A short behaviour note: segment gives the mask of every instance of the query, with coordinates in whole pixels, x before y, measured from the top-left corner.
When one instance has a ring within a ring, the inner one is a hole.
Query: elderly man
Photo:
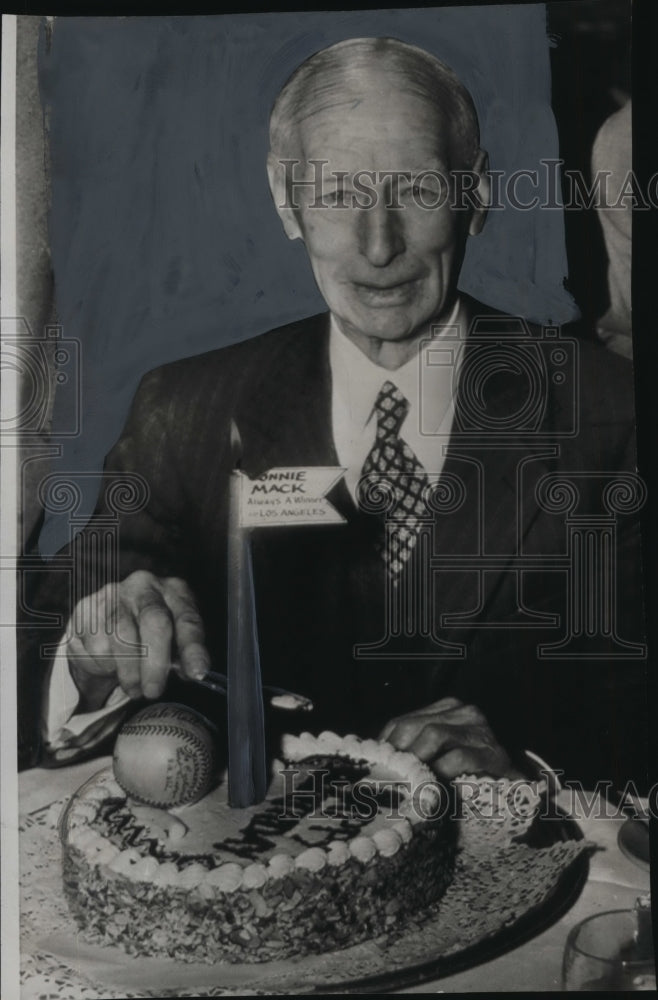
[[[290,240],[302,239],[329,311],[240,344],[160,368],[143,378],[122,436],[106,461],[106,482],[138,471],[151,491],[145,508],[121,519],[118,588],[89,586],[48,671],[43,737],[46,759],[55,764],[98,749],[138,698],[173,697],[194,702],[195,686],[184,681],[224,667],[228,477],[235,460],[230,427],[240,432],[240,469],[252,479],[274,468],[332,466],[346,471],[329,497],[345,520],[338,524],[253,531],[254,576],[263,679],[311,697],[316,707],[303,726],[382,735],[399,748],[411,750],[446,778],[465,772],[518,775],[527,746],[585,774],[593,765],[591,746],[604,745],[614,709],[623,726],[641,698],[641,674],[634,667],[619,684],[614,649],[601,648],[601,662],[578,661],[579,679],[560,661],[536,655],[540,639],[557,639],[549,627],[566,617],[564,516],[539,508],[540,477],[564,468],[594,474],[632,467],[631,375],[590,344],[580,344],[579,430],[568,429],[556,377],[538,388],[531,436],[489,436],[483,422],[469,424],[473,358],[494,358],[480,404],[497,429],[513,425],[528,386],[500,346],[510,330],[525,343],[541,340],[539,332],[458,295],[457,281],[467,239],[478,234],[485,220],[487,155],[480,149],[477,116],[470,96],[451,70],[429,54],[395,39],[351,39],[314,54],[289,79],[272,109],[268,171],[274,203]],[[387,545],[384,520],[370,511],[372,478],[394,496],[398,519],[396,541]],[[78,624],[95,602],[113,626],[94,633]],[[40,605],[70,615],[50,580],[42,589]],[[468,170],[470,198],[456,205],[456,176]],[[631,532],[619,530],[620,571],[626,572]],[[448,503],[435,502],[430,535],[426,536],[428,500],[433,485]],[[522,550],[536,558],[522,574],[513,565]],[[478,351],[462,350],[467,331],[476,327]],[[126,643],[144,643],[145,656],[126,655]],[[585,513],[598,507],[593,492],[583,496]],[[94,517],[107,510],[108,485]],[[603,778],[610,753],[599,751]]]

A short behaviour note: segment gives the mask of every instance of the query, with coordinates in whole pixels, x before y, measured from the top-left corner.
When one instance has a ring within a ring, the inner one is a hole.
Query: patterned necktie
[[[427,473],[410,447],[398,435],[409,409],[409,402],[392,382],[386,381],[380,390],[374,408],[377,420],[376,440],[364,463],[361,480],[361,489],[380,483],[390,487],[395,498],[395,509],[391,519],[401,522],[394,532],[390,542],[390,552],[386,551],[385,545],[381,543],[381,553],[386,562],[390,578],[396,583],[416,544],[422,518],[427,518],[427,507],[422,497],[423,490],[430,484]]]

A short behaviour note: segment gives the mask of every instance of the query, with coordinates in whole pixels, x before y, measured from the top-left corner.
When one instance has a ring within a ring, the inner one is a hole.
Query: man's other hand
[[[450,780],[462,774],[479,774],[516,779],[524,776],[513,765],[507,753],[498,743],[483,713],[476,706],[464,704],[454,697],[447,697],[416,711],[391,720],[380,733],[380,739],[387,739],[397,750],[413,752],[421,761],[427,762],[437,776]]]
[[[81,695],[79,710],[91,711],[101,707],[118,683],[129,697],[155,699],[162,695],[170,670],[175,669],[181,676],[200,679],[210,668],[210,658],[206,648],[202,621],[192,592],[183,580],[175,577],[159,578],[147,571],[136,571],[120,583],[110,584],[79,602],[69,622],[67,652],[71,675]]]

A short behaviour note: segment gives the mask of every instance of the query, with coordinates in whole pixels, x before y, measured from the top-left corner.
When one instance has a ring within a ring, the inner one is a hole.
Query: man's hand
[[[465,705],[456,698],[448,697],[416,711],[392,720],[384,727],[379,738],[388,740],[396,749],[411,752],[429,765],[437,776],[450,780],[462,774],[480,774],[517,779],[524,776],[513,765],[507,753],[498,743],[480,709],[471,705]]]
[[[136,571],[119,584],[110,584],[79,602],[73,613],[67,634],[71,636],[67,648],[71,675],[81,695],[79,710],[90,711],[101,707],[117,683],[132,698],[157,698],[163,693],[169,671],[173,668],[184,677],[201,679],[210,668],[210,658],[205,646],[204,630],[194,597],[188,585],[178,577],[159,578],[146,571]],[[140,644],[145,647],[143,654],[131,647]]]

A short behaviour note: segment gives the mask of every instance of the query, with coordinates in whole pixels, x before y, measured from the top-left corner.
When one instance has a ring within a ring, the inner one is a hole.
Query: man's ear
[[[292,240],[297,239],[304,239],[292,200],[292,195],[286,183],[286,169],[278,156],[271,152],[268,154],[267,167],[270,188],[276,209],[288,238]]]
[[[474,236],[480,233],[484,225],[490,200],[491,189],[488,171],[489,167],[488,154],[480,148],[472,169],[479,175],[478,185],[475,190],[479,204],[473,211],[469,225],[469,235]]]

